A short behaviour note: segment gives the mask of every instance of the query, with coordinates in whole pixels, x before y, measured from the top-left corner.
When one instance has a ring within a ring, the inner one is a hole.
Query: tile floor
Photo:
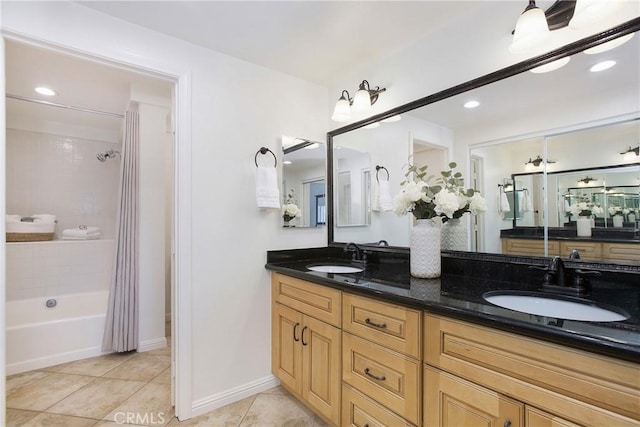
[[[68,363],[52,367],[9,376],[7,380],[7,427],[107,427],[140,425],[153,426],[253,427],[323,427],[327,425],[284,390],[278,387],[180,423],[174,416],[170,395],[170,348],[163,349],[142,353],[112,354]]]

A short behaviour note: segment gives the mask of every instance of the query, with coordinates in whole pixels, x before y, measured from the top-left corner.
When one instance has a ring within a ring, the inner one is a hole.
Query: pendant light
[[[550,32],[544,11],[536,6],[534,0],[530,0],[528,5],[518,19],[516,25],[512,42],[509,48],[510,52],[516,54],[527,53],[539,46],[546,40]]]

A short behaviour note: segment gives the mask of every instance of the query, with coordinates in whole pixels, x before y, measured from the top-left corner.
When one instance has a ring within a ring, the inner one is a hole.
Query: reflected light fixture
[[[636,147],[637,148],[633,148],[629,147],[626,151],[619,153],[623,155],[623,159],[627,161],[636,160],[637,157],[640,156],[640,146]]]
[[[584,53],[589,55],[596,54],[608,51],[620,46],[628,41],[633,37],[635,33],[631,33],[624,36],[617,38],[605,43],[600,44],[588,49],[584,50]]]
[[[464,108],[471,109],[478,107],[480,105],[479,101],[475,100],[469,100],[471,101],[467,101],[464,105],[463,104]]]
[[[586,177],[579,180],[578,181],[579,183],[583,183],[588,185],[590,182],[594,182],[598,180],[587,176]]]
[[[525,161],[525,165],[528,169],[532,169],[534,167],[539,167],[544,161],[539,154],[533,161],[530,157],[526,163]],[[555,163],[555,161],[549,160],[547,160],[546,163],[551,164],[551,163]]]
[[[556,70],[566,65],[570,61],[570,57],[568,56],[562,58],[540,66],[534,68],[530,70],[533,73],[544,73]]]
[[[395,115],[388,118],[382,120],[383,123],[392,123],[400,121],[402,117],[400,116],[402,115]]]
[[[347,122],[351,120],[351,113],[367,113],[371,111],[371,107],[377,100],[380,93],[384,92],[387,88],[381,88],[378,86],[371,88],[367,80],[363,80],[360,84],[353,98],[351,98],[349,93],[347,90],[343,90],[339,99],[336,103],[331,119],[337,122]]]

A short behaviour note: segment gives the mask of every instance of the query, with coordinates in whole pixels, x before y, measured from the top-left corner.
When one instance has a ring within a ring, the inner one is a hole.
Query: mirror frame
[[[621,24],[615,27],[571,43],[546,53],[518,63],[488,74],[413,101],[331,131],[327,132],[327,201],[327,218],[328,246],[335,246],[342,247],[347,242],[334,242],[334,236],[334,187],[333,170],[333,138],[337,136],[396,115],[402,114],[410,111],[463,93],[525,72],[537,67],[580,52],[587,49],[628,34],[640,31],[640,17]],[[360,244],[368,248],[382,252],[409,252],[409,247],[391,246],[385,247]]]

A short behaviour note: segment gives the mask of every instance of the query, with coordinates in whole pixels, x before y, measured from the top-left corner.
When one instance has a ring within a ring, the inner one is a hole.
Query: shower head
[[[111,150],[107,150],[103,153],[99,153],[95,156],[100,162],[104,162],[109,158],[114,158],[117,156],[115,155],[120,155],[120,152],[116,151],[109,149]]]

